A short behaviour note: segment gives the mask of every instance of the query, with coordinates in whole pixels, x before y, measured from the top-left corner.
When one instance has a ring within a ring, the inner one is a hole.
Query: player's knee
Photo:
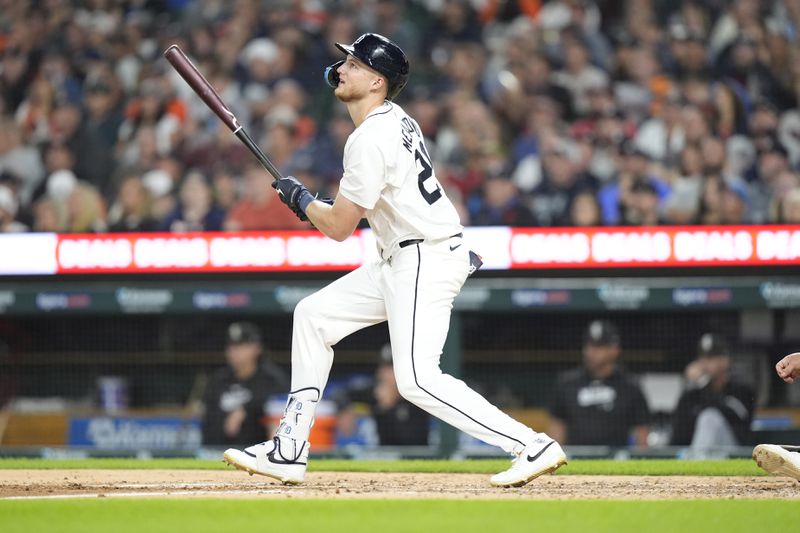
[[[422,391],[418,385],[413,375],[405,375],[402,373],[396,373],[396,381],[399,394],[408,401],[412,403],[417,404],[422,395]]]
[[[417,374],[410,373],[403,375],[396,375],[397,384],[400,395],[408,401],[418,406],[422,407],[427,403],[431,401],[431,396],[430,392],[436,388],[436,373],[430,375],[418,372]]]
[[[316,301],[315,294],[306,297],[299,301],[294,310],[293,316],[295,322],[313,321],[319,316],[321,307],[319,302]]]

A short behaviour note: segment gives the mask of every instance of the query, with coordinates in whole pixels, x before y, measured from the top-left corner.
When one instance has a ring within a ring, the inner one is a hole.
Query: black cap
[[[249,322],[236,322],[229,325],[227,332],[227,340],[228,344],[255,343],[261,343],[261,335],[257,326]]]
[[[713,333],[704,333],[701,337],[698,343],[698,354],[702,357],[721,356],[728,355],[728,344],[723,336]]]
[[[595,320],[589,324],[584,334],[583,341],[584,344],[602,345],[618,345],[620,341],[619,333],[616,327],[611,322],[604,320]]]

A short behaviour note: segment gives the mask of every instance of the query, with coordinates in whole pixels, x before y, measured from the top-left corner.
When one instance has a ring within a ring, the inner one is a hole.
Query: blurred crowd
[[[362,32],[375,31],[397,41],[409,56],[413,76],[398,101],[419,122],[443,185],[469,225],[568,226],[697,224],[800,223],[800,112],[796,109],[800,86],[800,0],[300,0],[0,0],[0,231],[89,232],[298,229],[308,227],[277,201],[267,173],[160,56],[170,44],[179,44],[218,91],[247,130],[283,173],[298,176],[311,190],[335,197],[343,147],[354,126],[321,77],[325,67],[341,57],[333,42],[351,43]]]

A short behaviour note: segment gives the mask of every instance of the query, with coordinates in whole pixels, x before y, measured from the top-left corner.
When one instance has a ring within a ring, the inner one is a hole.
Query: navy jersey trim
[[[366,120],[375,116],[377,116],[389,113],[393,108],[394,107],[392,103],[388,103],[389,107],[389,108],[384,111],[368,115],[364,120]]]
[[[294,395],[300,392],[311,390],[316,391],[317,395],[317,400],[310,400],[312,401],[316,401],[318,402],[321,398],[321,396],[320,389],[316,387],[305,387],[292,391],[290,391],[289,396]]]

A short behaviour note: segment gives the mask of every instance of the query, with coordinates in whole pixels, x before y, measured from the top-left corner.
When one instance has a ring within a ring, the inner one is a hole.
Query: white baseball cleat
[[[538,442],[528,445],[518,457],[514,459],[510,468],[491,477],[490,481],[492,485],[500,487],[521,487],[539,476],[553,472],[567,463],[566,456],[560,445],[554,439],[544,443]]]
[[[760,467],[771,474],[778,475],[788,476],[800,481],[800,446],[797,451],[790,451],[788,448],[794,449],[796,447],[783,447],[778,445],[762,444],[755,447],[752,454],[752,457]]]
[[[245,450],[229,449],[224,452],[223,461],[236,468],[247,472],[251,475],[258,474],[273,478],[285,484],[298,484],[303,482],[306,469],[309,446],[308,442],[300,442],[300,450],[296,450],[297,446],[293,440],[275,437],[271,440],[246,448]],[[287,449],[291,447],[291,452]]]

